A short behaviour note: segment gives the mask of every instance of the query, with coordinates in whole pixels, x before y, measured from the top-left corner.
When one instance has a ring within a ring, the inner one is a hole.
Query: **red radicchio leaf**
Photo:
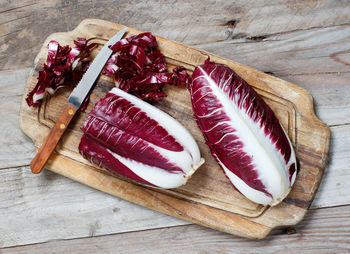
[[[154,68],[154,71],[159,72],[164,72],[167,70],[166,67],[166,62],[165,62],[163,54],[158,50],[156,50],[148,54],[147,55],[146,61],[147,66],[152,66],[150,67]]]
[[[107,62],[106,65],[107,66],[103,69],[102,74],[110,77],[114,75],[114,73],[120,68],[116,65],[117,55],[113,55]]]
[[[192,80],[190,76],[186,71],[184,67],[180,66],[179,66],[173,69],[173,77],[172,84],[178,86],[182,87],[186,87]]]
[[[142,48],[147,51],[151,51],[156,49],[158,45],[156,39],[151,33],[147,32],[143,33],[133,36],[127,38],[119,41],[112,46],[111,45],[111,49],[114,51],[119,51],[123,48],[126,47],[131,44],[136,45]]]
[[[87,40],[84,38],[78,38],[74,42],[75,46],[73,49],[68,46],[61,47],[57,41],[50,41],[48,45],[48,54],[46,63],[43,68],[39,73],[38,82],[32,91],[28,93],[26,100],[28,105],[36,107],[40,105],[45,94],[45,92],[52,96],[57,90],[63,87],[78,83],[82,76],[82,75],[87,69],[91,61],[82,61],[90,56],[92,48],[96,47],[96,43],[87,44]]]

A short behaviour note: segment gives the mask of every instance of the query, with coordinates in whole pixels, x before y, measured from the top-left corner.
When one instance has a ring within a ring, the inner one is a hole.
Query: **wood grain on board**
[[[192,116],[191,106],[188,93],[185,89],[168,86],[166,90],[169,97],[156,105],[176,118],[192,133],[199,145],[206,162],[185,186],[174,190],[160,191],[142,187],[113,176],[91,165],[80,156],[77,149],[82,133],[80,129],[94,103],[114,86],[110,79],[100,78],[91,96],[91,101],[86,113],[81,113],[74,119],[57,150],[57,154],[52,156],[47,167],[53,171],[90,186],[153,209],[209,227],[241,236],[253,238],[264,238],[272,228],[282,225],[294,225],[302,219],[314,196],[320,182],[327,159],[329,143],[329,128],[314,115],[312,98],[306,91],[292,84],[223,58],[158,37],[159,47],[165,56],[169,67],[183,65],[190,71],[197,65],[202,63],[208,56],[214,61],[227,64],[252,85],[263,97],[275,112],[288,133],[295,147],[300,167],[300,171],[292,191],[282,204],[272,208],[265,208],[249,201],[233,189],[210,154]],[[39,112],[27,106],[23,99],[20,115],[21,128],[34,142],[36,146],[40,145],[65,105],[70,90],[62,90],[49,100],[44,103]],[[90,19],[83,21],[73,32],[52,34],[45,42],[35,61],[37,66],[31,73],[25,89],[25,93],[35,85],[38,72],[44,61],[47,52],[45,46],[49,40],[54,39],[64,45],[71,44],[76,37],[101,38],[96,41],[102,42],[124,27],[110,22]],[[130,28],[129,35],[141,32]]]

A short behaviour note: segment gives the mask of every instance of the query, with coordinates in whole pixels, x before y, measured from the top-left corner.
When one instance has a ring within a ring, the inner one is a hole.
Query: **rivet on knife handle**
[[[64,110],[46,138],[43,143],[36,155],[33,159],[30,164],[31,169],[33,173],[40,173],[45,165],[56,146],[66,129],[70,122],[73,118],[77,110],[78,109],[69,103]]]

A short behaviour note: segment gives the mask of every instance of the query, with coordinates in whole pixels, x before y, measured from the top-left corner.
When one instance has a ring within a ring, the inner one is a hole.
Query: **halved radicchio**
[[[208,60],[202,65],[196,67],[192,76],[193,80],[189,88],[195,117],[200,128],[213,155],[222,168],[225,174],[237,190],[254,202],[265,205],[276,205],[284,199],[291,189],[296,177],[296,159],[291,142],[271,109],[255,91],[252,87],[227,66],[212,62]]]
[[[96,103],[82,129],[84,133],[79,146],[80,153],[94,164],[106,169],[115,174],[123,176],[143,184],[161,188],[174,188],[185,184],[195,171],[204,161],[200,156],[199,149],[193,137],[182,125],[169,115],[153,106],[115,87],[103,98]]]

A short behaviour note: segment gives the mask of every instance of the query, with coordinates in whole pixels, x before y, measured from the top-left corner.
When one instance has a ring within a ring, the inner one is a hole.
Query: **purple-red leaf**
[[[190,76],[187,72],[183,66],[179,66],[173,69],[173,77],[172,84],[176,86],[183,87],[184,87],[188,86],[191,82],[192,80]]]

